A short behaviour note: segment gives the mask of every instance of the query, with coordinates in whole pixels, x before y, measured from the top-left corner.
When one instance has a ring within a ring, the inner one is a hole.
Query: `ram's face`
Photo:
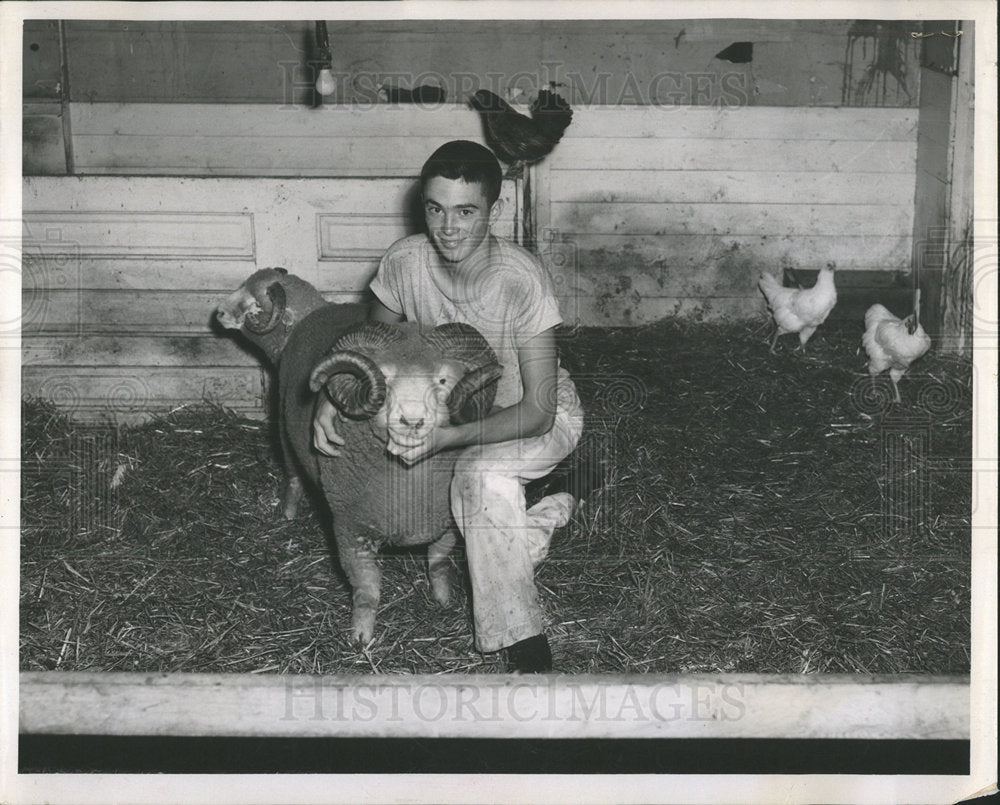
[[[261,308],[259,304],[246,285],[239,288],[216,308],[216,318],[224,328],[237,330],[241,328],[247,315],[259,313]]]
[[[388,436],[387,450],[391,453],[396,454],[424,444],[436,427],[449,422],[448,396],[465,372],[464,367],[459,362],[443,360],[433,366],[420,368],[400,367],[394,364],[383,364],[381,368],[386,379],[387,390],[386,401],[372,421],[374,428]]]
[[[280,283],[291,298],[286,300],[286,304],[291,303],[296,307],[305,307],[297,297],[304,283],[296,277],[272,268],[258,270],[253,274],[235,291],[226,298],[216,309],[216,318],[223,327],[237,330],[243,327],[247,316],[255,316],[261,313],[264,305],[268,300],[268,290],[275,282]]]

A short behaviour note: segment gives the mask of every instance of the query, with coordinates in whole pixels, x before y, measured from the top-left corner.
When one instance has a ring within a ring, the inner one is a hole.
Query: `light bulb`
[[[337,83],[329,67],[323,67],[320,72],[316,84],[316,89],[319,94],[323,96],[328,96],[334,94],[337,87]]]

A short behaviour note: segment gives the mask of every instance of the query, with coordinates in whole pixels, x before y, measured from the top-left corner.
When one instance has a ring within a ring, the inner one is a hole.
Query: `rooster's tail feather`
[[[876,303],[869,307],[865,314],[865,326],[866,330],[870,330],[874,325],[883,321],[898,321],[898,318],[892,314],[889,310],[879,303]]]
[[[562,112],[571,114],[571,108],[568,102],[557,93],[546,89],[541,89],[537,97],[530,107],[533,114],[540,112]]]
[[[537,123],[539,128],[553,145],[559,141],[572,119],[573,113],[569,103],[557,93],[542,88],[531,106],[532,119]]]

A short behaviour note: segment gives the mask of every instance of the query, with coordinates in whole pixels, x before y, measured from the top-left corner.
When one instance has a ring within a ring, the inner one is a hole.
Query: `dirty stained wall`
[[[580,321],[632,325],[652,322],[667,316],[718,320],[758,315],[763,305],[755,284],[762,270],[778,275],[793,269],[807,277],[830,261],[837,263],[843,300],[837,315],[861,314],[874,289],[902,285],[910,267],[914,200],[917,112],[910,109],[780,109],[753,107],[731,110],[689,107],[667,112],[653,108],[636,109],[626,115],[596,111],[570,128],[557,150],[538,169],[539,194],[537,211],[542,249],[557,255],[556,280],[577,306],[571,311]]]
[[[449,100],[461,100],[477,87],[530,92],[554,80],[573,105],[729,104],[793,106],[913,106],[917,103],[918,41],[908,35],[914,24],[906,21],[850,20],[681,20],[486,20],[328,21],[333,72],[339,79],[335,102],[371,103],[380,82],[407,88],[427,83],[445,87]],[[133,103],[163,102],[312,104],[317,52],[312,21],[172,22],[69,20],[64,23],[68,91],[60,84],[58,22],[28,21],[25,27],[25,98],[66,97],[67,101]]]

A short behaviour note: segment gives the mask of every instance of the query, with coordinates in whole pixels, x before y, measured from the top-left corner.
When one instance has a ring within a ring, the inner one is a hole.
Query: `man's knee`
[[[488,461],[467,461],[456,465],[451,484],[451,493],[453,501],[458,497],[467,514],[481,509],[485,499],[495,500],[501,499],[514,504],[519,500],[523,502],[523,492],[521,483],[516,474],[510,467],[498,467],[496,462]]]
[[[490,469],[488,463],[478,459],[470,458],[457,461],[453,473],[452,489],[467,488],[478,484],[483,478],[489,474]]]

